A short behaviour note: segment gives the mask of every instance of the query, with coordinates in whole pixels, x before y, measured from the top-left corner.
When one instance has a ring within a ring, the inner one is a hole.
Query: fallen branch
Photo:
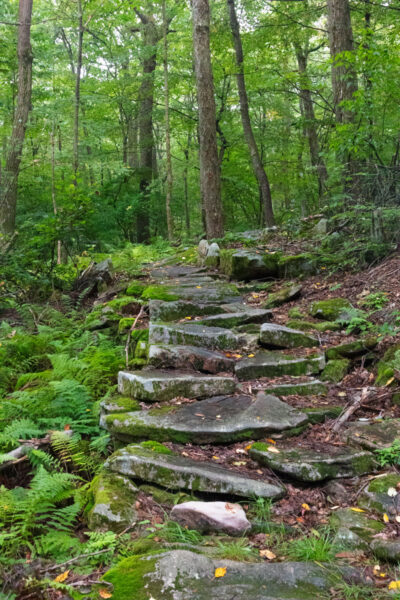
[[[352,404],[341,414],[335,422],[334,426],[332,427],[332,431],[336,434],[343,424],[348,421],[348,420],[362,405],[365,401],[368,396],[371,388],[367,387],[362,389],[360,393],[356,394]]]
[[[5,456],[9,457],[9,460],[5,460],[0,463],[0,471],[4,470],[10,467],[18,464],[28,459],[29,450],[33,449],[37,449],[42,446],[48,445],[50,442],[50,436],[48,435],[45,437],[40,439],[36,438],[29,440],[24,441],[20,446],[13,450],[5,454]]]
[[[142,306],[131,327],[129,330],[126,343],[125,346],[125,350],[126,368],[128,368],[129,364],[129,348],[131,337],[131,335],[134,330],[139,319],[146,313],[145,308],[146,307]]]

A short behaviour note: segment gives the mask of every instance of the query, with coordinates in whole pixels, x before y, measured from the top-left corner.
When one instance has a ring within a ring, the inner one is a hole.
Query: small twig
[[[357,394],[353,402],[338,418],[332,428],[333,433],[337,433],[340,428],[351,416],[353,414],[360,408],[362,404],[366,399],[369,393],[370,388],[367,387],[362,389],[361,393]]]
[[[145,308],[146,307],[142,306],[131,327],[128,333],[125,349],[126,368],[128,368],[129,364],[129,347],[132,333],[135,328],[138,321],[145,313]]]
[[[83,559],[103,554],[112,551],[108,548],[106,549],[101,550],[94,552],[80,555],[62,563],[45,568],[41,570],[41,572],[45,572],[54,571],[62,568],[80,560]]]

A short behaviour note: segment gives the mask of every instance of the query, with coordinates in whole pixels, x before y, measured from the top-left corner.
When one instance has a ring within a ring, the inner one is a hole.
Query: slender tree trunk
[[[268,226],[273,226],[275,222],[273,211],[271,194],[269,181],[261,160],[250,119],[248,98],[247,93],[243,66],[244,60],[239,24],[236,13],[234,0],[227,0],[231,29],[234,42],[237,68],[237,74],[236,74],[240,105],[240,109],[244,136],[250,152],[253,169],[257,180],[262,200],[265,221]]]
[[[200,185],[203,204],[205,212],[207,238],[222,237],[224,232],[221,193],[220,168],[219,164],[216,133],[216,113],[213,78],[210,49],[210,10],[208,0],[193,0],[192,4],[193,18],[193,31],[194,57],[199,117],[199,125]]]
[[[308,56],[306,51],[302,50],[298,45],[295,45],[295,49],[300,77],[300,108],[304,121],[304,132],[309,144],[310,156],[311,163],[317,174],[320,201],[325,191],[325,186],[328,175],[325,163],[323,159],[320,155],[320,148],[316,126],[316,122],[309,80],[307,73],[307,60]]]
[[[163,23],[164,33],[163,31],[164,53],[163,59],[164,77],[165,109],[165,125],[166,147],[166,211],[168,235],[170,242],[173,238],[173,223],[171,209],[171,204],[173,189],[173,178],[171,152],[170,126],[169,103],[169,86],[168,63],[168,23],[166,15],[166,0],[163,0],[162,7]]]
[[[189,236],[191,228],[190,217],[189,203],[188,194],[188,178],[189,156],[189,150],[191,137],[189,132],[187,142],[187,148],[184,149],[185,162],[183,174],[184,182],[184,190],[185,212],[185,222],[187,235]]]
[[[154,148],[153,125],[154,83],[154,74],[156,67],[156,46],[159,38],[156,26],[152,16],[148,17],[140,13],[139,15],[143,25],[145,54],[143,60],[143,69],[142,80],[139,92],[140,107],[139,108],[139,132],[140,160],[139,165],[140,175],[139,188],[142,195],[136,221],[137,231],[137,239],[139,243],[150,243],[150,190],[153,177],[153,152]]]
[[[352,53],[354,49],[353,34],[351,21],[349,0],[327,0],[329,44],[332,61],[332,84],[335,113],[336,119],[339,123],[348,123],[353,121],[353,112],[344,106],[343,102],[351,100],[358,88],[357,79],[357,75],[354,64],[345,57],[343,53],[348,52]]]
[[[82,59],[83,49],[83,37],[84,33],[82,4],[81,0],[77,0],[78,14],[78,45],[77,56],[75,86],[74,111],[74,127],[73,150],[73,160],[74,180],[74,184],[77,185],[77,179],[79,167],[79,120],[80,106],[81,84]]]
[[[18,52],[18,79],[17,106],[14,114],[13,127],[4,169],[0,183],[0,234],[12,234],[15,228],[18,182],[21,160],[26,128],[31,104],[32,78],[32,68],[33,58],[30,40],[30,34],[33,0],[20,0],[19,5]]]

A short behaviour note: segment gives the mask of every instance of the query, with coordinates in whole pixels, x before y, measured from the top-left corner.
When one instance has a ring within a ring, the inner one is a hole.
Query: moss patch
[[[370,337],[345,344],[340,345],[329,349],[326,352],[326,357],[330,360],[339,359],[344,357],[347,358],[353,358],[362,355],[375,348],[378,343],[378,338],[371,336]]]
[[[345,376],[348,372],[351,364],[350,360],[346,359],[337,359],[335,360],[329,360],[325,368],[322,373],[321,378],[322,380],[337,383],[341,381]]]
[[[140,297],[147,286],[143,283],[138,281],[132,281],[126,290],[125,294],[128,296]]]
[[[173,453],[171,450],[164,445],[158,442],[153,440],[149,440],[141,443],[140,446],[144,448],[150,449],[150,450],[159,454],[163,454],[172,455]]]
[[[162,285],[150,285],[145,288],[143,292],[141,297],[146,300],[154,299],[155,300],[173,301],[179,299],[179,296],[173,293],[170,286]]]
[[[332,298],[326,300],[318,301],[313,303],[310,308],[310,312],[311,316],[321,319],[332,321],[340,319],[345,320],[348,316],[349,311],[353,308],[352,304],[346,298]]]
[[[148,585],[151,580],[146,576],[155,571],[156,563],[156,559],[151,557],[151,555],[147,556],[134,555],[121,561],[118,565],[107,572],[102,578],[113,585],[113,592],[112,596],[113,600],[148,600],[151,596]],[[170,593],[161,596],[166,600],[171,598]],[[152,589],[152,593],[158,593]],[[161,589],[157,591],[161,594]]]

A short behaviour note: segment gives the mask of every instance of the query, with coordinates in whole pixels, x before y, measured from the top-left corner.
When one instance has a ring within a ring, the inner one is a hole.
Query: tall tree
[[[197,90],[199,131],[200,179],[200,186],[205,216],[207,238],[222,237],[224,232],[221,193],[220,167],[218,157],[216,130],[216,111],[214,95],[214,87],[210,48],[210,9],[208,0],[193,0],[192,4],[193,22],[193,32],[194,60]]]
[[[165,107],[165,126],[166,148],[166,209],[167,223],[168,239],[172,241],[173,235],[173,225],[171,209],[171,205],[173,186],[173,178],[171,152],[170,114],[169,111],[169,85],[168,62],[168,23],[166,11],[166,0],[163,0],[162,6],[163,26],[163,46],[164,50],[163,57],[164,81]]]
[[[17,201],[18,180],[25,136],[26,127],[31,106],[32,78],[32,71],[33,57],[30,36],[33,0],[19,0],[18,34],[18,46],[17,50],[18,60],[18,86],[16,107],[14,115],[13,126],[5,167],[0,182],[0,233],[11,234],[15,231],[15,225]]]
[[[251,157],[253,169],[258,183],[263,209],[265,222],[269,226],[273,226],[275,222],[273,211],[271,193],[269,181],[260,156],[250,119],[248,98],[244,72],[244,57],[239,24],[236,13],[234,0],[227,0],[231,31],[233,36],[236,60],[237,70],[236,76],[239,96],[241,117],[244,135]]]

